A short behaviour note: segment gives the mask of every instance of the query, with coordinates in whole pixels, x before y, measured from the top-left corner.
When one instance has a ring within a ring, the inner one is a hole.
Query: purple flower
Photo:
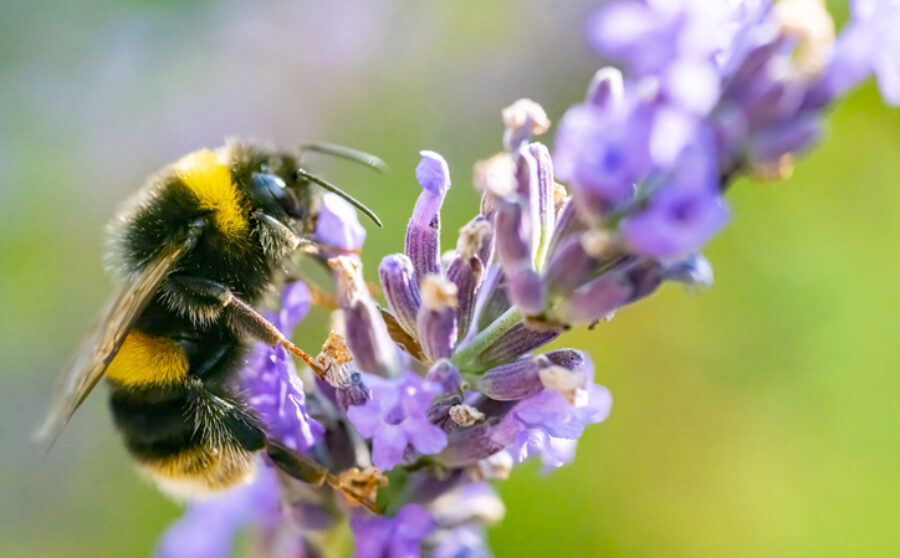
[[[322,439],[324,432],[322,425],[310,417],[306,409],[303,385],[296,371],[293,360],[281,346],[272,347],[259,342],[254,348],[248,364],[242,371],[240,377],[241,385],[251,406],[259,416],[269,437],[276,439],[296,450],[305,450]],[[310,292],[303,282],[296,282],[287,286],[282,295],[282,307],[280,313],[265,315],[288,337],[293,328],[307,312],[310,304]]]
[[[231,555],[232,544],[239,530],[251,524],[275,524],[281,520],[280,501],[280,488],[273,470],[268,467],[260,466],[254,482],[190,504],[183,516],[170,527],[164,535],[155,553],[156,558],[219,558]]]
[[[491,434],[492,440],[506,448],[518,462],[534,456],[540,456],[546,466],[554,468],[570,461],[575,454],[572,442],[580,438],[586,425],[601,422],[608,416],[612,401],[609,391],[602,386],[593,383],[593,370],[589,361],[585,361],[583,373],[586,380],[584,387],[575,389],[570,400],[560,391],[546,389],[517,403],[494,428]]]
[[[634,193],[634,185],[650,168],[649,140],[652,122],[652,112],[645,106],[622,107],[618,106],[601,108],[590,104],[581,104],[570,108],[561,121],[558,132],[554,160],[555,171],[558,178],[569,183],[573,188],[583,214],[603,216],[613,208],[631,199]]]
[[[446,446],[447,438],[443,431],[428,421],[428,410],[435,396],[440,393],[440,387],[423,379],[410,371],[395,380],[387,380],[367,374],[365,381],[372,391],[372,398],[363,405],[351,407],[346,413],[361,435],[372,439],[373,450],[372,459],[375,466],[383,470],[389,470],[402,461],[409,445],[424,455],[439,453]]]
[[[691,0],[660,2],[643,2],[636,0],[618,0],[604,5],[589,23],[589,38],[596,49],[605,56],[622,63],[633,77],[651,76],[656,79],[661,94],[671,103],[696,114],[706,114],[717,102],[720,86],[718,72],[713,56],[721,47],[724,31],[722,24],[732,15],[727,3],[714,0]]]
[[[402,507],[393,518],[376,516],[367,516],[362,512],[358,512],[353,515],[350,522],[356,543],[355,558],[417,558],[421,556],[421,543],[437,526],[429,512],[417,504],[409,504]]]
[[[322,195],[322,207],[319,213],[316,225],[315,239],[327,246],[347,251],[359,250],[362,246],[366,236],[366,231],[360,223],[355,208],[342,198],[333,193],[329,192]]]
[[[661,178],[661,184],[651,193],[647,209],[627,218],[622,225],[622,233],[630,247],[643,254],[668,258],[680,256],[697,250],[723,227],[729,215],[720,194],[714,151],[710,141],[697,142],[684,154],[669,176]]]
[[[835,46],[833,58],[826,70],[822,84],[830,100],[842,94],[873,73],[876,75],[881,93],[887,102],[893,105],[900,105],[900,35],[896,32],[900,22],[900,3],[895,0],[856,0],[852,2],[853,18],[849,25],[844,29]]]

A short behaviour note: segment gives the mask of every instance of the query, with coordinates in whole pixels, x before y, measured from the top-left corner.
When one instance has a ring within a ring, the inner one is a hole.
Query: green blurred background
[[[445,241],[474,213],[478,197],[471,186],[471,164],[500,149],[500,108],[525,95],[542,103],[555,122],[581,95],[599,61],[587,48],[582,23],[597,2],[521,0],[266,2],[17,1],[0,3],[0,500],[0,557],[115,557],[147,555],[178,509],[133,472],[108,418],[102,393],[90,399],[48,458],[28,438],[43,414],[53,380],[110,290],[102,268],[102,229],[116,207],[150,172],[194,148],[217,145],[232,134],[289,145],[308,139],[341,142],[380,154],[394,169],[381,179],[354,168],[323,163],[321,170],[365,200],[386,220],[385,230],[369,230],[365,260],[371,275],[380,255],[401,248],[403,228],[418,189],[412,175],[419,148],[436,149],[448,158],[455,184],[445,207]],[[900,114],[885,110],[871,84],[853,95],[830,116],[828,135],[818,150],[798,164],[794,178],[775,185],[739,182],[731,195],[735,218],[706,251],[716,270],[716,286],[700,294],[669,286],[592,332],[572,332],[561,343],[588,348],[616,401],[609,421],[587,430],[575,464],[542,478],[536,465],[523,466],[500,489],[509,509],[506,520],[489,534],[499,556],[719,557],[724,556],[889,556],[900,549],[900,375],[899,212]],[[324,311],[307,320],[299,339],[314,349],[324,336]]]

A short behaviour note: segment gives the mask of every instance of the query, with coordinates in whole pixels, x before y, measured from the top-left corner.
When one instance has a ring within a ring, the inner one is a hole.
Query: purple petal
[[[403,429],[384,424],[376,430],[372,442],[373,447],[372,460],[374,465],[378,468],[384,471],[390,470],[399,463],[403,458],[408,441],[407,436]]]
[[[415,171],[416,178],[423,189],[436,195],[443,196],[451,186],[449,169],[447,163],[441,155],[432,151],[424,150],[419,152],[422,158]]]
[[[609,416],[612,404],[612,396],[608,389],[600,385],[592,383],[577,396],[575,413],[579,420],[585,425],[598,423],[603,421]]]
[[[417,325],[419,341],[424,354],[431,361],[450,357],[456,344],[458,333],[456,314],[456,309],[458,305],[456,285],[439,275],[428,275],[423,280],[421,284],[422,305],[417,316]]]
[[[282,306],[279,316],[279,322],[283,327],[282,333],[289,335],[295,325],[301,321],[307,313],[311,304],[311,294],[306,284],[301,281],[299,281],[286,285],[282,293]]]
[[[368,438],[373,436],[382,422],[382,413],[380,401],[373,398],[364,404],[351,407],[347,409],[347,416],[359,432],[364,436]]]
[[[436,527],[434,520],[428,512],[420,506],[415,504],[409,504],[400,509],[396,517],[398,535],[403,538],[421,540]]]
[[[404,430],[412,445],[421,453],[425,455],[437,454],[447,446],[447,437],[443,430],[437,426],[426,422],[414,421],[405,421],[402,425]]]
[[[361,249],[366,236],[366,231],[360,223],[355,208],[346,201],[334,193],[328,192],[322,196],[322,207],[317,219],[315,237],[318,241],[326,245],[349,251]]]
[[[545,390],[517,404],[510,412],[514,414],[518,420],[530,427],[537,427],[543,429],[552,436],[570,439],[578,439],[584,431],[584,425],[579,421],[571,404],[558,392],[550,390]]]
[[[438,385],[443,393],[454,393],[460,388],[461,378],[459,370],[448,359],[440,359],[428,370],[426,377],[426,381]]]

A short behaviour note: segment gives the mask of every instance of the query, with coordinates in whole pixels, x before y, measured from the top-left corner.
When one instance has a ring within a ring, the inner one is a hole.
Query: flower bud
[[[604,67],[597,71],[594,75],[588,89],[585,101],[590,104],[603,108],[612,108],[621,102],[624,96],[624,81],[621,71],[613,67]]]
[[[402,328],[413,337],[417,336],[416,323],[417,317],[421,303],[421,299],[414,269],[411,261],[405,254],[394,254],[384,257],[379,268],[379,274],[384,294],[391,311]]]
[[[551,123],[542,107],[532,100],[523,98],[502,110],[503,123],[506,129],[503,137],[504,146],[508,152],[515,152],[535,135],[544,134],[549,128]]]
[[[417,320],[420,345],[426,357],[432,361],[450,357],[457,340],[458,333],[456,317],[456,310],[458,303],[456,285],[448,280],[438,275],[426,275],[421,284],[422,305],[420,309]]]
[[[478,378],[476,386],[477,391],[492,399],[502,401],[520,400],[537,393],[545,388],[555,389],[555,385],[546,385],[551,381],[546,371],[558,368],[584,377],[584,368],[585,358],[581,352],[571,349],[562,349],[531,357],[526,357],[512,363],[498,366],[487,371]]]
[[[450,183],[449,171],[446,161],[438,154],[431,151],[421,151],[422,159],[416,169],[416,176],[423,190],[417,201],[407,228],[405,247],[405,252],[411,260],[418,282],[427,274],[439,272],[440,238],[440,210]]]
[[[565,323],[592,323],[602,318],[630,301],[636,290],[634,286],[624,278],[615,273],[609,273],[587,283],[575,290],[569,298],[562,303],[558,310],[557,316],[559,320]]]
[[[505,362],[512,362],[522,355],[549,342],[558,336],[560,332],[552,329],[531,329],[523,321],[511,328],[488,347],[476,358],[477,368],[484,370]]]
[[[359,368],[364,371],[384,376],[393,376],[398,374],[400,369],[399,361],[395,346],[390,337],[385,324],[363,280],[358,261],[346,256],[329,259],[329,265],[335,272],[338,290],[338,302],[343,311],[346,326],[347,342]]]
[[[461,381],[460,371],[447,359],[440,359],[433,364],[426,374],[426,380],[435,384],[439,385],[444,393],[451,393],[456,392],[460,389]]]

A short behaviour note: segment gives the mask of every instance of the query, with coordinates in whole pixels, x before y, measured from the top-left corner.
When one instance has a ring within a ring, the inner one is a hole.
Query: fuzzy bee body
[[[105,374],[110,390],[110,405],[116,425],[139,468],[153,478],[163,490],[178,496],[190,496],[220,490],[245,480],[253,473],[253,453],[263,448],[266,436],[232,385],[234,374],[242,364],[249,342],[228,324],[217,288],[221,286],[253,305],[269,290],[280,286],[286,248],[297,244],[293,238],[307,233],[308,186],[283,191],[295,199],[283,204],[267,190],[281,185],[259,183],[279,179],[287,186],[297,165],[288,155],[274,155],[253,147],[234,144],[215,151],[202,150],[189,155],[154,177],[113,225],[114,253],[127,274],[139,273],[161,247],[178,239],[195,221],[204,220],[194,245],[179,258],[126,336]],[[263,220],[264,213],[288,230],[270,231],[273,224]]]
[[[254,416],[245,407],[239,395],[230,384],[234,374],[242,363],[246,342],[232,333],[227,326],[215,324],[198,331],[189,320],[177,316],[157,301],[146,309],[136,325],[130,332],[106,372],[107,382],[110,386],[110,406],[116,426],[123,437],[126,447],[141,469],[155,480],[161,488],[173,495],[187,497],[220,490],[247,479],[254,471],[252,453],[264,447],[264,435]]]
[[[286,265],[300,242],[310,240],[315,224],[320,186],[337,191],[354,204],[358,202],[299,167],[298,155],[275,152],[234,142],[219,149],[193,152],[151,178],[111,224],[111,262],[120,276],[120,288],[72,366],[44,428],[54,439],[97,382],[104,376],[110,388],[110,405],[116,425],[139,468],[153,478],[163,490],[177,496],[192,496],[220,490],[246,480],[253,472],[255,452],[265,449],[276,464],[302,480],[321,484],[331,475],[325,468],[265,437],[264,429],[235,388],[235,377],[252,342],[280,343],[302,358],[309,358],[252,308],[269,292],[283,287]]]

